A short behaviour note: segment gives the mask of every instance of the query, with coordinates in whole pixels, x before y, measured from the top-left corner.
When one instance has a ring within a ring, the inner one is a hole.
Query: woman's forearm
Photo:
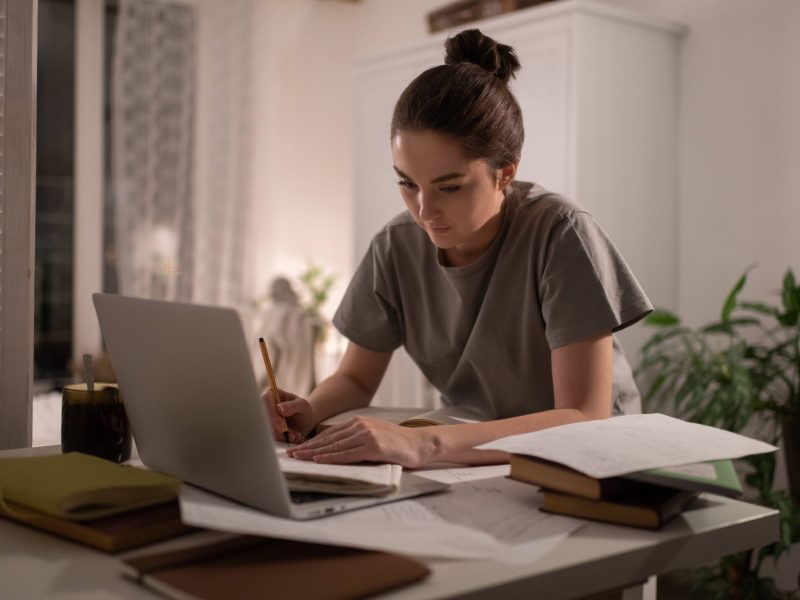
[[[494,464],[508,461],[508,453],[486,450],[474,450],[475,446],[500,438],[575,422],[588,420],[592,417],[577,409],[553,409],[537,413],[483,423],[448,425],[420,429],[420,433],[428,438],[424,446],[429,449],[430,455],[424,458],[424,463],[437,462],[447,462],[467,464]]]
[[[372,394],[345,375],[338,371],[321,382],[311,393],[307,399],[314,409],[317,423],[342,412],[367,406],[371,400]]]

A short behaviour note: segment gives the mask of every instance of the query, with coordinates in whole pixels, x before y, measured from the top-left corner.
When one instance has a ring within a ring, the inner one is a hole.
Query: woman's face
[[[392,150],[399,188],[407,209],[419,226],[425,230],[434,245],[443,250],[448,265],[462,266],[476,261],[491,244],[501,224],[501,210],[504,199],[503,190],[513,178],[516,164],[493,173],[484,160],[468,158],[458,144],[449,137],[430,131],[400,131],[392,138]]]

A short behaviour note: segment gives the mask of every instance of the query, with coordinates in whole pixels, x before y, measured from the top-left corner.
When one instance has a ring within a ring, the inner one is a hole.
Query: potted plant
[[[763,560],[770,556],[776,559],[800,538],[800,522],[796,498],[800,498],[800,463],[798,437],[800,433],[800,289],[792,271],[788,270],[783,279],[779,305],[740,300],[739,296],[747,282],[747,271],[740,277],[724,301],[719,320],[697,328],[686,326],[676,314],[661,310],[653,312],[644,323],[657,329],[642,348],[641,362],[636,371],[647,411],[669,407],[685,419],[737,432],[745,430],[773,444],[782,444],[786,454],[791,494],[774,490],[775,454],[744,458],[749,471],[745,478],[758,502],[778,509],[781,514],[780,541],[764,548],[727,557],[714,567],[703,570],[695,587],[709,598],[782,598],[772,580],[759,574]]]
[[[321,267],[314,264],[309,264],[306,270],[298,277],[304,288],[304,297],[301,302],[312,320],[314,331],[314,339],[316,344],[322,344],[326,341],[328,322],[322,317],[321,307],[327,302],[330,290],[336,279],[336,275],[324,273]]]

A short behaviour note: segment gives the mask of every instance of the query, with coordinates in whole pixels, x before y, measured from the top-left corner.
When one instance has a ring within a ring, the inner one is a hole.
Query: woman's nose
[[[426,198],[421,192],[419,195],[419,218],[425,221],[435,220],[440,213],[439,209],[429,196]]]

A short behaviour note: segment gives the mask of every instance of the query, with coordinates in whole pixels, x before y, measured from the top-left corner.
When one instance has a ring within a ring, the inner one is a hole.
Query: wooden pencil
[[[276,415],[278,415],[282,432],[285,440],[288,444],[289,440],[288,427],[285,418],[278,412],[277,408],[280,401],[280,397],[279,392],[272,367],[267,347],[264,338],[260,336],[259,340],[259,344],[267,374],[268,381],[274,397]]]

